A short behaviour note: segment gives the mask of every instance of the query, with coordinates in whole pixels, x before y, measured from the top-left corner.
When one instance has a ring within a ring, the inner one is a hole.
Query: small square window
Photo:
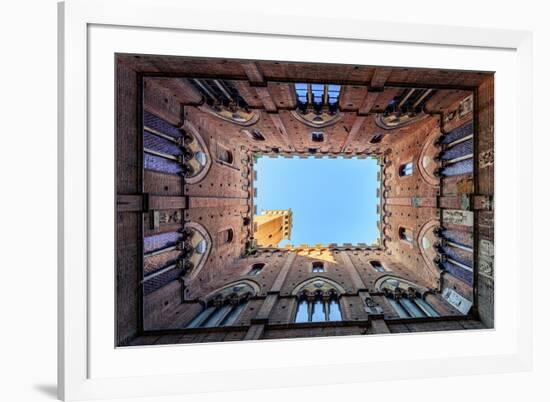
[[[312,272],[314,273],[325,272],[324,269],[324,264],[321,262],[314,262],[312,265]]]
[[[399,176],[411,176],[413,172],[413,166],[412,162],[408,162],[408,163],[401,165],[399,169]]]
[[[323,142],[324,140],[324,136],[323,132],[312,132],[312,141],[315,142]]]

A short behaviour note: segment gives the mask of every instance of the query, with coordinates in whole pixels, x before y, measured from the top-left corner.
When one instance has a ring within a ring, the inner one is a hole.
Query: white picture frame
[[[323,384],[529,370],[532,364],[531,303],[531,247],[532,219],[530,211],[531,177],[532,36],[530,32],[351,20],[324,20],[309,16],[288,16],[254,13],[213,14],[199,4],[190,8],[178,0],[141,1],[69,0],[59,5],[59,104],[59,354],[58,393],[63,400],[156,396],[184,393]],[[495,65],[495,143],[497,159],[495,172],[497,209],[495,223],[496,297],[494,330],[386,336],[324,338],[314,340],[292,340],[116,349],[113,340],[114,319],[104,312],[114,311],[112,283],[114,252],[109,234],[114,226],[111,191],[113,161],[107,160],[114,142],[110,135],[97,136],[98,129],[114,135],[113,102],[114,58],[108,58],[117,52],[177,54],[183,36],[206,45],[182,50],[184,55],[265,58],[266,47],[288,53],[273,58],[339,62],[343,57],[364,64],[365,59],[352,50],[366,45],[379,51],[370,64],[399,63],[446,68],[457,58],[471,55],[459,68],[464,69]],[[452,339],[456,349],[443,355],[422,350],[422,345],[444,343]],[[335,45],[333,54],[312,56],[302,45],[307,42],[310,47]],[[314,357],[311,352],[319,347],[346,352],[330,359]],[[224,38],[252,45],[228,50],[222,43]],[[446,61],[430,57],[431,52],[446,52]],[[239,356],[263,356],[271,358],[238,361]],[[194,363],[183,369],[177,364],[183,357]],[[423,54],[420,64],[411,61],[410,54]],[[386,345],[394,345],[399,354],[392,356]],[[293,359],[277,358],[285,353],[293,355]],[[402,49],[401,55],[383,50]],[[94,268],[105,261],[104,270]],[[146,38],[163,38],[156,43]]]

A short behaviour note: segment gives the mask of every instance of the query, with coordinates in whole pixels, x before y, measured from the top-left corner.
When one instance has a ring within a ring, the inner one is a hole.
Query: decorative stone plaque
[[[473,212],[469,211],[455,210],[443,210],[443,223],[450,223],[458,225],[473,226]]]
[[[463,314],[467,314],[470,309],[472,305],[472,302],[468,300],[461,295],[455,291],[449,288],[445,288],[443,292],[443,298]]]
[[[478,257],[479,265],[479,273],[488,277],[492,278],[494,273],[494,247],[493,242],[483,239],[479,243],[479,259]]]

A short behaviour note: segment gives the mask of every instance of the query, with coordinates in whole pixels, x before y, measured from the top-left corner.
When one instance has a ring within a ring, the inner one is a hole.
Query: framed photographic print
[[[520,32],[337,20],[269,15],[211,15],[203,8],[188,8],[175,2],[72,1],[60,5],[61,77],[60,173],[61,177],[60,284],[60,396],[66,399],[139,396],[522,370],[530,367],[529,255],[530,220],[523,207],[530,193],[529,165],[524,163],[530,142],[531,34]]]

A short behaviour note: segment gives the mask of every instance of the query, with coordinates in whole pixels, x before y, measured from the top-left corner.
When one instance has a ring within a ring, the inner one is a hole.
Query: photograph
[[[469,398],[501,402],[544,399],[550,372],[547,234],[550,223],[547,165],[549,145],[550,26],[543,2],[486,2],[463,0],[451,9],[434,0],[417,3],[396,0],[387,5],[353,1],[321,2],[226,0],[24,0],[9,3],[3,19],[2,108],[2,205],[4,230],[2,260],[6,285],[2,290],[2,393],[8,402],[84,401],[127,402],[359,401],[462,402]]]
[[[394,334],[441,331],[493,330],[494,324],[494,72],[381,66],[118,53],[115,57],[116,195],[116,261],[113,274],[116,279],[116,347]]]

